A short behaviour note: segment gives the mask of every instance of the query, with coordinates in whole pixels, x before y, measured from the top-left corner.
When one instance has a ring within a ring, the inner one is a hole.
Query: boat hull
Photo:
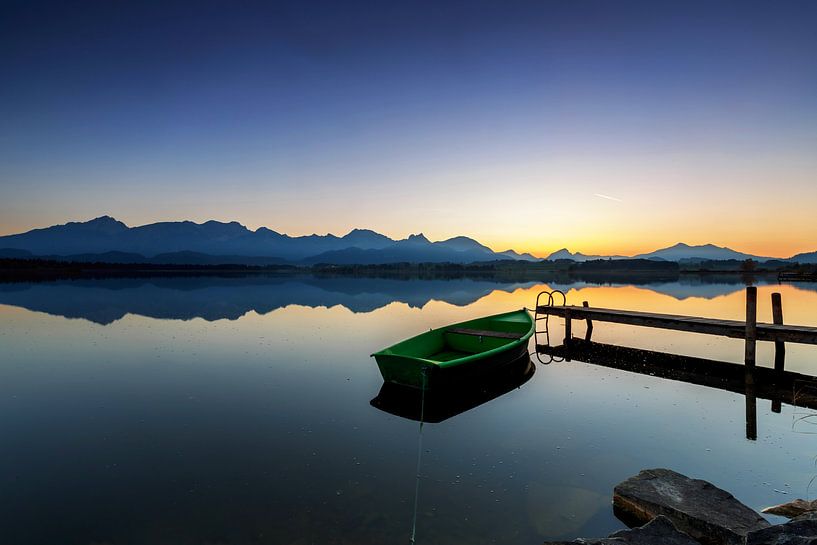
[[[425,391],[385,381],[379,393],[369,404],[387,413],[409,419],[429,423],[441,422],[493,400],[523,386],[534,374],[535,366],[526,352],[519,358],[505,365],[494,367],[493,371],[480,376],[458,380],[449,387],[437,383],[435,388]]]
[[[528,342],[533,333],[533,321],[526,311],[522,310],[468,321],[429,331],[373,354],[385,382],[414,388],[425,389],[444,387],[465,380],[477,380],[516,360],[528,353]]]

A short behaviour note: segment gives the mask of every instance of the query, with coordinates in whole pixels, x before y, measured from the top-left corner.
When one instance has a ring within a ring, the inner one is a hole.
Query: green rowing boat
[[[396,344],[373,354],[385,382],[395,383],[416,388],[427,388],[478,377],[494,370],[498,367],[514,361],[528,351],[528,342],[534,331],[534,321],[525,309],[479,318],[431,330]]]

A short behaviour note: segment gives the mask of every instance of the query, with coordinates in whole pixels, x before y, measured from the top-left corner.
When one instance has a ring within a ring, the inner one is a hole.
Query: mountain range
[[[73,222],[18,234],[0,237],[0,256],[22,258],[34,256],[81,261],[98,261],[124,263],[229,264],[235,263],[264,265],[275,264],[379,264],[401,262],[441,262],[464,263],[501,260],[538,260],[534,256],[513,251],[496,252],[468,237],[461,236],[432,243],[422,234],[412,235],[405,239],[395,240],[371,230],[356,229],[341,237],[330,234],[293,237],[262,227],[253,231],[236,222],[208,221],[200,224],[189,221],[156,223],[132,228],[107,215],[85,222]]]
[[[399,241],[368,229],[355,229],[343,236],[327,235],[290,236],[262,227],[254,231],[236,222],[208,221],[200,224],[190,221],[154,223],[133,228],[107,215],[85,222],[72,222],[12,235],[0,236],[0,257],[25,258],[32,257],[91,262],[208,265],[227,264],[266,265],[287,264],[305,265],[324,264],[382,264],[404,262],[469,263],[502,260],[539,261],[533,255],[509,250],[497,252],[473,239],[463,236],[432,242],[422,234],[415,234]],[[634,258],[686,262],[696,262],[708,260],[746,260],[767,261],[775,258],[757,256],[710,244],[693,246],[680,243],[673,246],[634,256],[610,255],[590,255],[572,252],[564,248],[549,255],[546,260],[566,259],[579,262],[600,259],[630,259]],[[817,263],[817,251],[793,256],[788,260],[804,263]]]
[[[546,259],[550,260],[567,259],[580,262],[602,259],[643,259],[673,261],[681,263],[692,263],[710,260],[737,260],[741,261],[749,259],[761,262],[773,260],[778,261],[796,261],[802,263],[817,263],[817,252],[798,254],[787,259],[759,256],[737,251],[727,247],[722,247],[711,244],[697,245],[689,245],[682,242],[669,247],[633,256],[611,255],[588,255],[580,253],[573,253],[564,248],[550,254]]]

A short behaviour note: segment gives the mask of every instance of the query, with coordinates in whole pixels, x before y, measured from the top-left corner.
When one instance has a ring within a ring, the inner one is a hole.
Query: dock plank
[[[732,338],[745,339],[746,326],[744,321],[678,315],[664,314],[636,311],[565,305],[566,306],[537,306],[537,314],[565,317],[567,314],[572,319],[597,321],[690,332],[728,337]],[[776,341],[806,344],[817,344],[817,327],[777,324],[757,323],[757,341]]]

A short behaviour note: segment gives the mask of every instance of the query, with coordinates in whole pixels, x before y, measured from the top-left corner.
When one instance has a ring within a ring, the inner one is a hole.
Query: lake
[[[383,383],[370,353],[429,328],[482,315],[533,306],[538,292],[557,288],[566,291],[569,303],[738,319],[744,316],[744,284],[738,279],[620,284],[505,282],[483,279],[416,279],[291,276],[173,276],[153,278],[85,280],[0,284],[0,542],[14,544],[361,544],[408,543],[414,512],[420,424],[371,406]],[[547,539],[603,536],[624,526],[612,515],[612,486],[644,468],[665,467],[715,483],[755,509],[800,497],[813,498],[817,441],[809,410],[784,404],[780,413],[772,412],[768,400],[757,400],[757,440],[746,439],[744,395],[574,361],[541,365],[525,383],[484,404],[423,427],[416,529],[417,543],[535,544]],[[743,341],[598,323],[593,340],[739,363],[743,358]],[[817,324],[817,285],[781,285],[760,280],[758,319],[771,322],[770,293],[781,292],[786,323]],[[816,373],[817,347],[787,345],[786,370]],[[773,350],[770,343],[758,343],[758,365],[772,366]],[[563,338],[562,319],[550,324],[551,339]],[[584,325],[576,321],[573,334],[584,335]]]

